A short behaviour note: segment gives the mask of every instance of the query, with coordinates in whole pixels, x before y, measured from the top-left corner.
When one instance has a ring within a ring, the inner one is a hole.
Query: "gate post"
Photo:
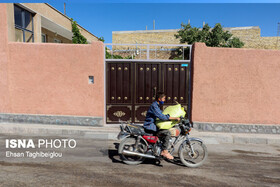
[[[190,54],[191,52],[190,59],[189,66],[190,64],[189,71],[189,82],[188,97],[189,97],[188,100],[188,109],[187,114],[190,121],[191,123],[192,121],[192,106],[193,102],[192,104],[193,94],[193,69],[194,59],[195,43],[190,47]]]
[[[149,60],[149,56],[151,56],[149,54],[150,50],[150,46],[148,44],[147,46],[147,54],[146,52],[147,56],[147,60]]]

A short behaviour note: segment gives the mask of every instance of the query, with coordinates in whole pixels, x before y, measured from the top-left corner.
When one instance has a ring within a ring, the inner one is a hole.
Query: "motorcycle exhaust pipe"
[[[130,156],[138,156],[146,158],[155,159],[156,157],[152,155],[145,154],[134,152],[129,151],[125,150],[123,150],[122,154]]]

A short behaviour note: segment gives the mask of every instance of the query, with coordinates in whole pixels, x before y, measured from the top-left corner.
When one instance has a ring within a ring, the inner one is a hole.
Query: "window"
[[[89,84],[94,84],[94,76],[89,76]]]
[[[54,43],[62,43],[61,40],[57,39],[54,39]]]
[[[42,34],[41,38],[42,37],[41,41],[42,39],[42,43],[46,43],[47,41],[46,34]]]
[[[14,5],[14,9],[15,27],[15,37],[17,42],[34,42],[33,22],[33,16],[31,13],[24,9],[16,5]]]

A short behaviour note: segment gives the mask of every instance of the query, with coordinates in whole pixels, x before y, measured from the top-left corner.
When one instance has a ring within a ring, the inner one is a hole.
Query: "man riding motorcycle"
[[[157,126],[155,124],[157,118],[160,118],[158,119],[166,121],[169,120],[175,120],[179,121],[180,119],[181,118],[174,117],[170,117],[168,114],[166,115],[163,114],[160,108],[160,105],[164,104],[166,97],[166,95],[162,92],[158,92],[156,95],[156,99],[151,105],[147,112],[146,117],[144,124],[145,131],[146,133],[150,133],[157,136],[162,139],[163,143],[163,150],[161,153],[162,156],[168,159],[174,159],[174,158],[168,151],[169,141],[171,138],[171,134],[169,130],[167,129],[162,129],[158,130]]]

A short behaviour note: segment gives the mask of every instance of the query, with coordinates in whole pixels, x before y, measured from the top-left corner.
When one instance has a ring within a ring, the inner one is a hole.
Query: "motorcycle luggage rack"
[[[126,131],[132,134],[132,132],[128,125],[126,125],[130,123],[127,121],[123,121],[119,119],[120,124],[121,123],[120,127],[121,131]],[[124,125],[124,124],[126,124],[125,128]],[[127,129],[129,130],[126,130]]]
[[[124,127],[129,130],[126,131],[129,131],[130,134],[132,134],[132,132],[129,126]]]

